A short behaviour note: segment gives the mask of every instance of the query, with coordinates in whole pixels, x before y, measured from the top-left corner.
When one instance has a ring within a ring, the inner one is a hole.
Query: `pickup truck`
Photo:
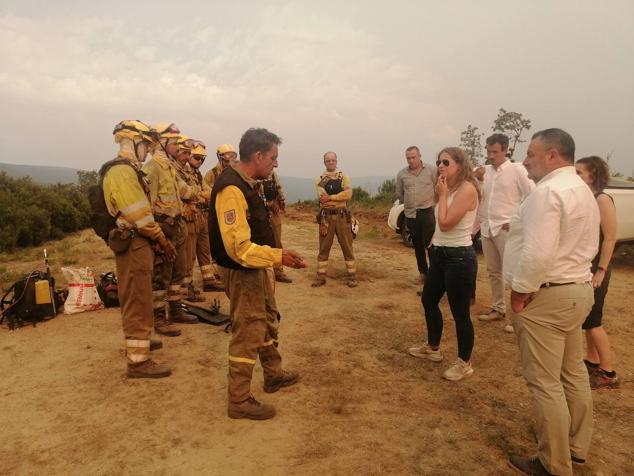
[[[634,243],[634,182],[611,180],[604,191],[614,199],[617,215],[617,243],[625,243],[629,242]],[[406,225],[406,220],[404,220],[404,205],[396,200],[389,212],[387,224],[392,230],[401,235],[404,243],[409,246],[412,246],[411,235]]]

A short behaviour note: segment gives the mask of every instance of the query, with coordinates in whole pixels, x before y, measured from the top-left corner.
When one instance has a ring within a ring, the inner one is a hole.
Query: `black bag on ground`
[[[47,279],[46,274],[40,271],[34,271],[12,285],[5,293],[0,301],[0,325],[4,322],[5,318],[10,329],[14,329],[28,323],[35,324],[40,321],[51,319],[56,316],[56,305],[57,293],[51,295],[50,288],[54,289],[54,278]]]
[[[106,273],[102,273],[99,280],[96,284],[99,296],[106,308],[113,307],[119,307],[120,305],[118,294],[118,282],[116,276],[113,272],[108,272]]]
[[[220,304],[218,300],[214,299],[209,308],[206,308],[189,304],[181,303],[181,309],[186,313],[194,316],[198,318],[200,322],[217,326],[221,326],[230,322],[230,316],[220,313]]]

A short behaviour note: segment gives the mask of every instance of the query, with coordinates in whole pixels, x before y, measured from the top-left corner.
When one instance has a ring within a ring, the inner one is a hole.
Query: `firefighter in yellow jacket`
[[[152,301],[152,273],[154,256],[152,242],[162,252],[165,259],[174,260],[176,253],[175,247],[166,237],[154,219],[147,194],[148,188],[140,167],[153,143],[149,127],[139,121],[125,120],[116,125],[113,133],[120,148],[116,159],[105,164],[100,171],[105,202],[109,214],[116,219],[116,228],[109,232],[109,245],[115,252],[120,306],[124,333],[126,341],[127,375],[131,378],[157,378],[170,376],[171,372],[169,368],[154,362],[149,351],[162,347],[161,342],[150,339],[154,319]]]
[[[335,235],[342,249],[348,275],[347,286],[352,287],[357,287],[355,259],[353,249],[352,216],[347,207],[347,201],[352,198],[352,190],[350,178],[337,169],[337,156],[335,152],[328,152],[323,155],[326,169],[315,181],[320,207],[318,215],[319,229],[319,239],[318,272],[316,281],[312,283],[313,287],[325,285],[329,255]]]
[[[274,171],[271,176],[261,182],[265,199],[270,212],[270,219],[276,248],[282,248],[282,216],[285,211],[285,198],[280,180]],[[291,283],[292,279],[284,272],[284,268],[281,265],[274,268],[276,281],[284,283]]]
[[[225,168],[232,166],[237,162],[237,153],[231,144],[223,144],[217,147],[216,156],[218,161],[216,165],[205,174],[204,179],[204,185],[211,191],[216,180]],[[221,277],[217,271],[212,256],[212,263],[209,268],[201,269],[201,273],[203,274],[203,279],[207,278],[209,284],[204,285],[204,291],[215,291],[217,286],[211,280],[212,273],[216,282],[216,283],[221,281]],[[211,246],[211,237],[208,238]]]
[[[193,294],[192,286],[193,278],[193,262],[195,258],[195,243],[198,230],[197,211],[197,204],[199,197],[199,191],[194,177],[189,164],[193,147],[194,141],[187,136],[181,135],[177,141],[177,150],[174,163],[179,179],[187,185],[187,188],[181,188],[182,214],[184,222],[186,234],[183,252],[186,257],[186,265],[183,279],[181,285],[181,298],[190,300],[194,297],[189,294]]]
[[[226,168],[218,178],[212,190],[209,225],[212,255],[223,270],[226,293],[230,301],[230,311],[232,323],[232,335],[229,347],[228,415],[232,418],[267,419],[275,416],[275,408],[271,405],[261,403],[254,398],[250,389],[253,370],[258,356],[263,367],[265,392],[272,393],[282,388],[296,383],[299,377],[297,373],[282,370],[281,356],[277,349],[278,341],[278,313],[274,291],[273,267],[282,264],[296,268],[306,267],[303,259],[295,251],[275,248],[273,234],[269,219],[269,212],[261,195],[261,188],[257,181],[269,177],[277,163],[278,149],[281,139],[265,129],[249,129],[240,140],[240,160],[235,166]]]
[[[203,279],[203,291],[224,291],[224,287],[220,279],[215,276],[214,269],[211,257],[208,230],[209,208],[209,204],[211,193],[211,188],[204,180],[202,175],[199,170],[206,159],[206,145],[201,141],[194,141],[192,152],[189,162],[190,168],[190,173],[193,184],[192,186],[197,197],[196,204],[196,229],[197,233],[193,245],[193,249],[192,266],[197,258]],[[194,295],[189,297],[188,300],[197,301],[205,301],[200,295],[200,290],[193,288]]]
[[[181,311],[181,286],[187,264],[187,257],[184,251],[186,232],[183,216],[182,196],[188,197],[188,186],[179,178],[174,162],[179,148],[177,144],[181,131],[172,123],[160,123],[153,128],[156,143],[152,159],[142,167],[149,181],[150,200],[154,217],[166,236],[176,247],[177,255],[174,261],[167,260],[160,254],[156,255],[153,277],[153,287],[154,325],[157,333],[171,337],[180,335],[181,331],[172,324],[173,321],[185,323],[196,322],[196,319],[190,319]],[[165,299],[168,303],[170,312],[169,320],[165,307]]]

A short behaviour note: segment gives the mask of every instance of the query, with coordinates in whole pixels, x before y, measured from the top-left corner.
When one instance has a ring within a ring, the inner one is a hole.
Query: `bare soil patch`
[[[335,474],[464,475],[512,474],[506,465],[507,452],[532,452],[535,446],[528,391],[521,375],[515,336],[503,333],[503,324],[475,322],[474,376],[460,383],[445,382],[440,376],[456,354],[455,330],[446,303],[441,304],[445,315],[444,362],[437,364],[408,357],[405,349],[423,339],[424,323],[417,291],[414,255],[385,225],[385,214],[360,212],[362,231],[356,242],[360,286],[351,290],[344,284],[345,269],[339,247],[333,247],[329,282],[321,288],[309,287],[316,270],[317,231],[312,210],[290,208],[284,230],[284,244],[303,253],[311,264],[308,270],[288,271],[295,283],[278,285],[277,294],[282,317],[280,349],[287,367],[301,372],[301,383],[272,395],[263,394],[261,370],[256,366],[253,393],[278,407],[278,417],[264,423],[229,419],[226,415],[227,336],[221,329],[201,324],[182,327],[182,337],[162,339],[165,347],[155,353],[155,359],[173,366],[172,377],[156,381],[127,380],[119,310],[113,309],[58,318],[12,332],[0,328],[0,394],[3,443],[0,447],[0,474],[149,474],[166,475],[213,474],[226,475]],[[594,393],[596,427],[588,463],[576,475],[634,475],[632,459],[634,417],[632,329],[634,269],[624,264],[614,270],[604,318],[613,346],[617,368],[624,381],[620,390]],[[59,242],[49,244],[55,276],[62,280],[60,265],[91,266],[97,273],[115,268],[108,248],[88,230]],[[2,257],[6,275],[41,268],[40,249]],[[485,265],[480,258],[477,302],[472,309],[473,316],[487,310],[490,300]],[[225,311],[228,307],[225,295],[207,292],[207,298],[220,298]]]

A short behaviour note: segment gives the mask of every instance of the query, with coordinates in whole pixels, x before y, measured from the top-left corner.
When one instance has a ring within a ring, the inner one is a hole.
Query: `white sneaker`
[[[448,380],[453,381],[457,381],[469,376],[473,374],[474,371],[470,363],[466,362],[459,358],[458,358],[452,366],[443,373],[443,377]]]
[[[508,324],[504,327],[504,331],[508,333],[514,333],[514,329],[512,325],[513,324]]]
[[[505,313],[500,312],[496,310],[492,310],[487,314],[483,314],[478,316],[479,321],[495,321],[504,319],[505,315]]]
[[[408,353],[414,357],[426,359],[435,362],[440,362],[444,359],[440,350],[441,349],[433,350],[427,343],[422,346],[412,347],[408,349]]]

